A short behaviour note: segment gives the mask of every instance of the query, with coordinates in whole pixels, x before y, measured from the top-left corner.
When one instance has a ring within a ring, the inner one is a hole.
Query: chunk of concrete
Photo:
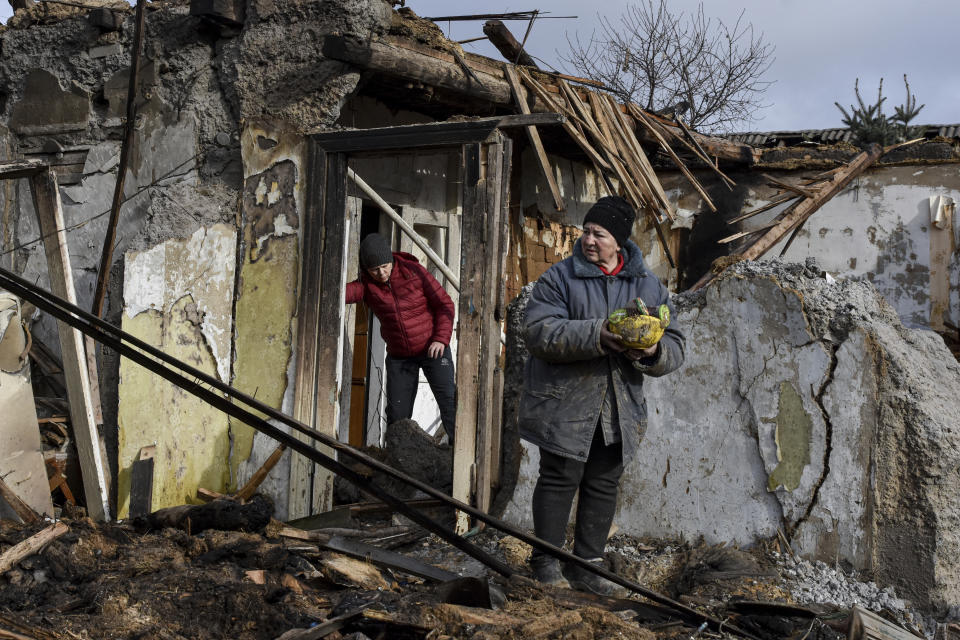
[[[130,68],[127,67],[113,74],[104,85],[104,96],[109,104],[108,117],[121,118],[126,117],[126,104],[130,80]],[[138,108],[148,100],[146,96],[147,90],[157,84],[158,78],[156,65],[153,59],[141,59],[138,83],[139,84],[136,104]]]
[[[14,105],[10,118],[9,125],[12,130],[25,135],[49,134],[86,129],[90,112],[90,94],[74,83],[66,90],[62,89],[57,77],[45,69],[34,69],[27,74],[22,99]]]
[[[232,26],[242,26],[245,20],[246,2],[242,0],[191,0],[190,7],[190,15],[211,19],[222,24]]]
[[[20,301],[11,294],[0,291],[0,411],[3,417],[0,421],[0,475],[17,496],[38,513],[54,515],[42,452],[42,448],[30,378],[30,371],[26,354],[27,340],[21,324]],[[0,499],[0,518],[13,518],[15,513]]]
[[[90,11],[87,15],[87,19],[91,25],[98,28],[102,31],[109,32],[118,30],[122,24],[123,18],[122,14],[113,11],[105,7],[100,7]]]
[[[90,148],[86,157],[83,172],[84,175],[89,175],[95,173],[106,173],[113,169],[119,162],[120,147],[118,143],[112,142],[103,142]]]

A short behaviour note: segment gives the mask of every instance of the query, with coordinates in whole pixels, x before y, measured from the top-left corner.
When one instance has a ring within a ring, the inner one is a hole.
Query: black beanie
[[[359,249],[359,260],[360,266],[364,269],[368,269],[377,267],[381,265],[394,262],[393,255],[388,241],[381,235],[377,233],[371,233],[361,241]]]
[[[634,209],[626,200],[618,196],[606,196],[599,199],[588,211],[582,224],[594,223],[604,228],[614,237],[618,244],[622,247],[630,237],[636,216]]]

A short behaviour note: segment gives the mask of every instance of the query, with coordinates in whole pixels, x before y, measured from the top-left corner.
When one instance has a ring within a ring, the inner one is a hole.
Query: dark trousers
[[[574,497],[579,488],[579,498],[575,524],[574,554],[585,559],[602,558],[603,553],[616,508],[619,481],[623,468],[621,442],[606,447],[603,440],[602,430],[597,426],[586,463],[560,456],[540,448],[540,474],[533,494],[532,509],[536,536],[558,547],[564,544],[567,524]],[[531,561],[548,558],[546,554],[534,549]]]
[[[418,388],[419,372],[422,369],[438,404],[443,427],[452,443],[454,438],[456,415],[456,394],[454,365],[448,345],[440,358],[431,358],[425,354],[400,358],[386,355],[386,387],[387,403],[386,416],[388,424],[404,419],[411,418]]]

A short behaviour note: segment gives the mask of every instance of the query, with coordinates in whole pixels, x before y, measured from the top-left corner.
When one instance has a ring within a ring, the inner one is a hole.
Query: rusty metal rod
[[[651,590],[550,544],[478,509],[456,499],[284,414],[225,384],[215,378],[176,359],[4,269],[0,267],[0,286],[92,337],[206,402],[280,442],[346,479],[369,494],[389,505],[467,554],[507,577],[515,573],[511,568],[382,489],[377,487],[349,468],[204,386],[200,382],[316,440],[355,460],[404,482],[456,508],[497,529],[568,563],[575,564],[677,612],[681,618],[698,623],[706,622],[715,630],[725,629],[746,638],[757,640],[754,635]],[[166,367],[164,362],[191,376],[185,376]]]
[[[146,0],[137,0],[135,19],[135,27],[132,46],[131,63],[126,106],[126,119],[117,175],[111,208],[111,213],[104,243],[92,307],[93,314],[99,317],[103,315],[103,308],[113,255],[120,210],[123,200],[123,193],[125,178],[134,137],[136,112],[136,99],[139,80],[139,67],[144,28]]]

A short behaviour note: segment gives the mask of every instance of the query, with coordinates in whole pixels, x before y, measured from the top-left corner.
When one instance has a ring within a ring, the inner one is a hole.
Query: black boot
[[[556,558],[546,555],[532,558],[530,563],[534,579],[544,584],[552,587],[571,588],[570,584],[563,574],[561,570],[560,562]]]
[[[610,597],[622,598],[628,595],[629,591],[625,588],[577,565],[567,563],[565,573],[571,587],[577,590]],[[592,558],[587,561],[599,567],[603,567],[603,558]]]

